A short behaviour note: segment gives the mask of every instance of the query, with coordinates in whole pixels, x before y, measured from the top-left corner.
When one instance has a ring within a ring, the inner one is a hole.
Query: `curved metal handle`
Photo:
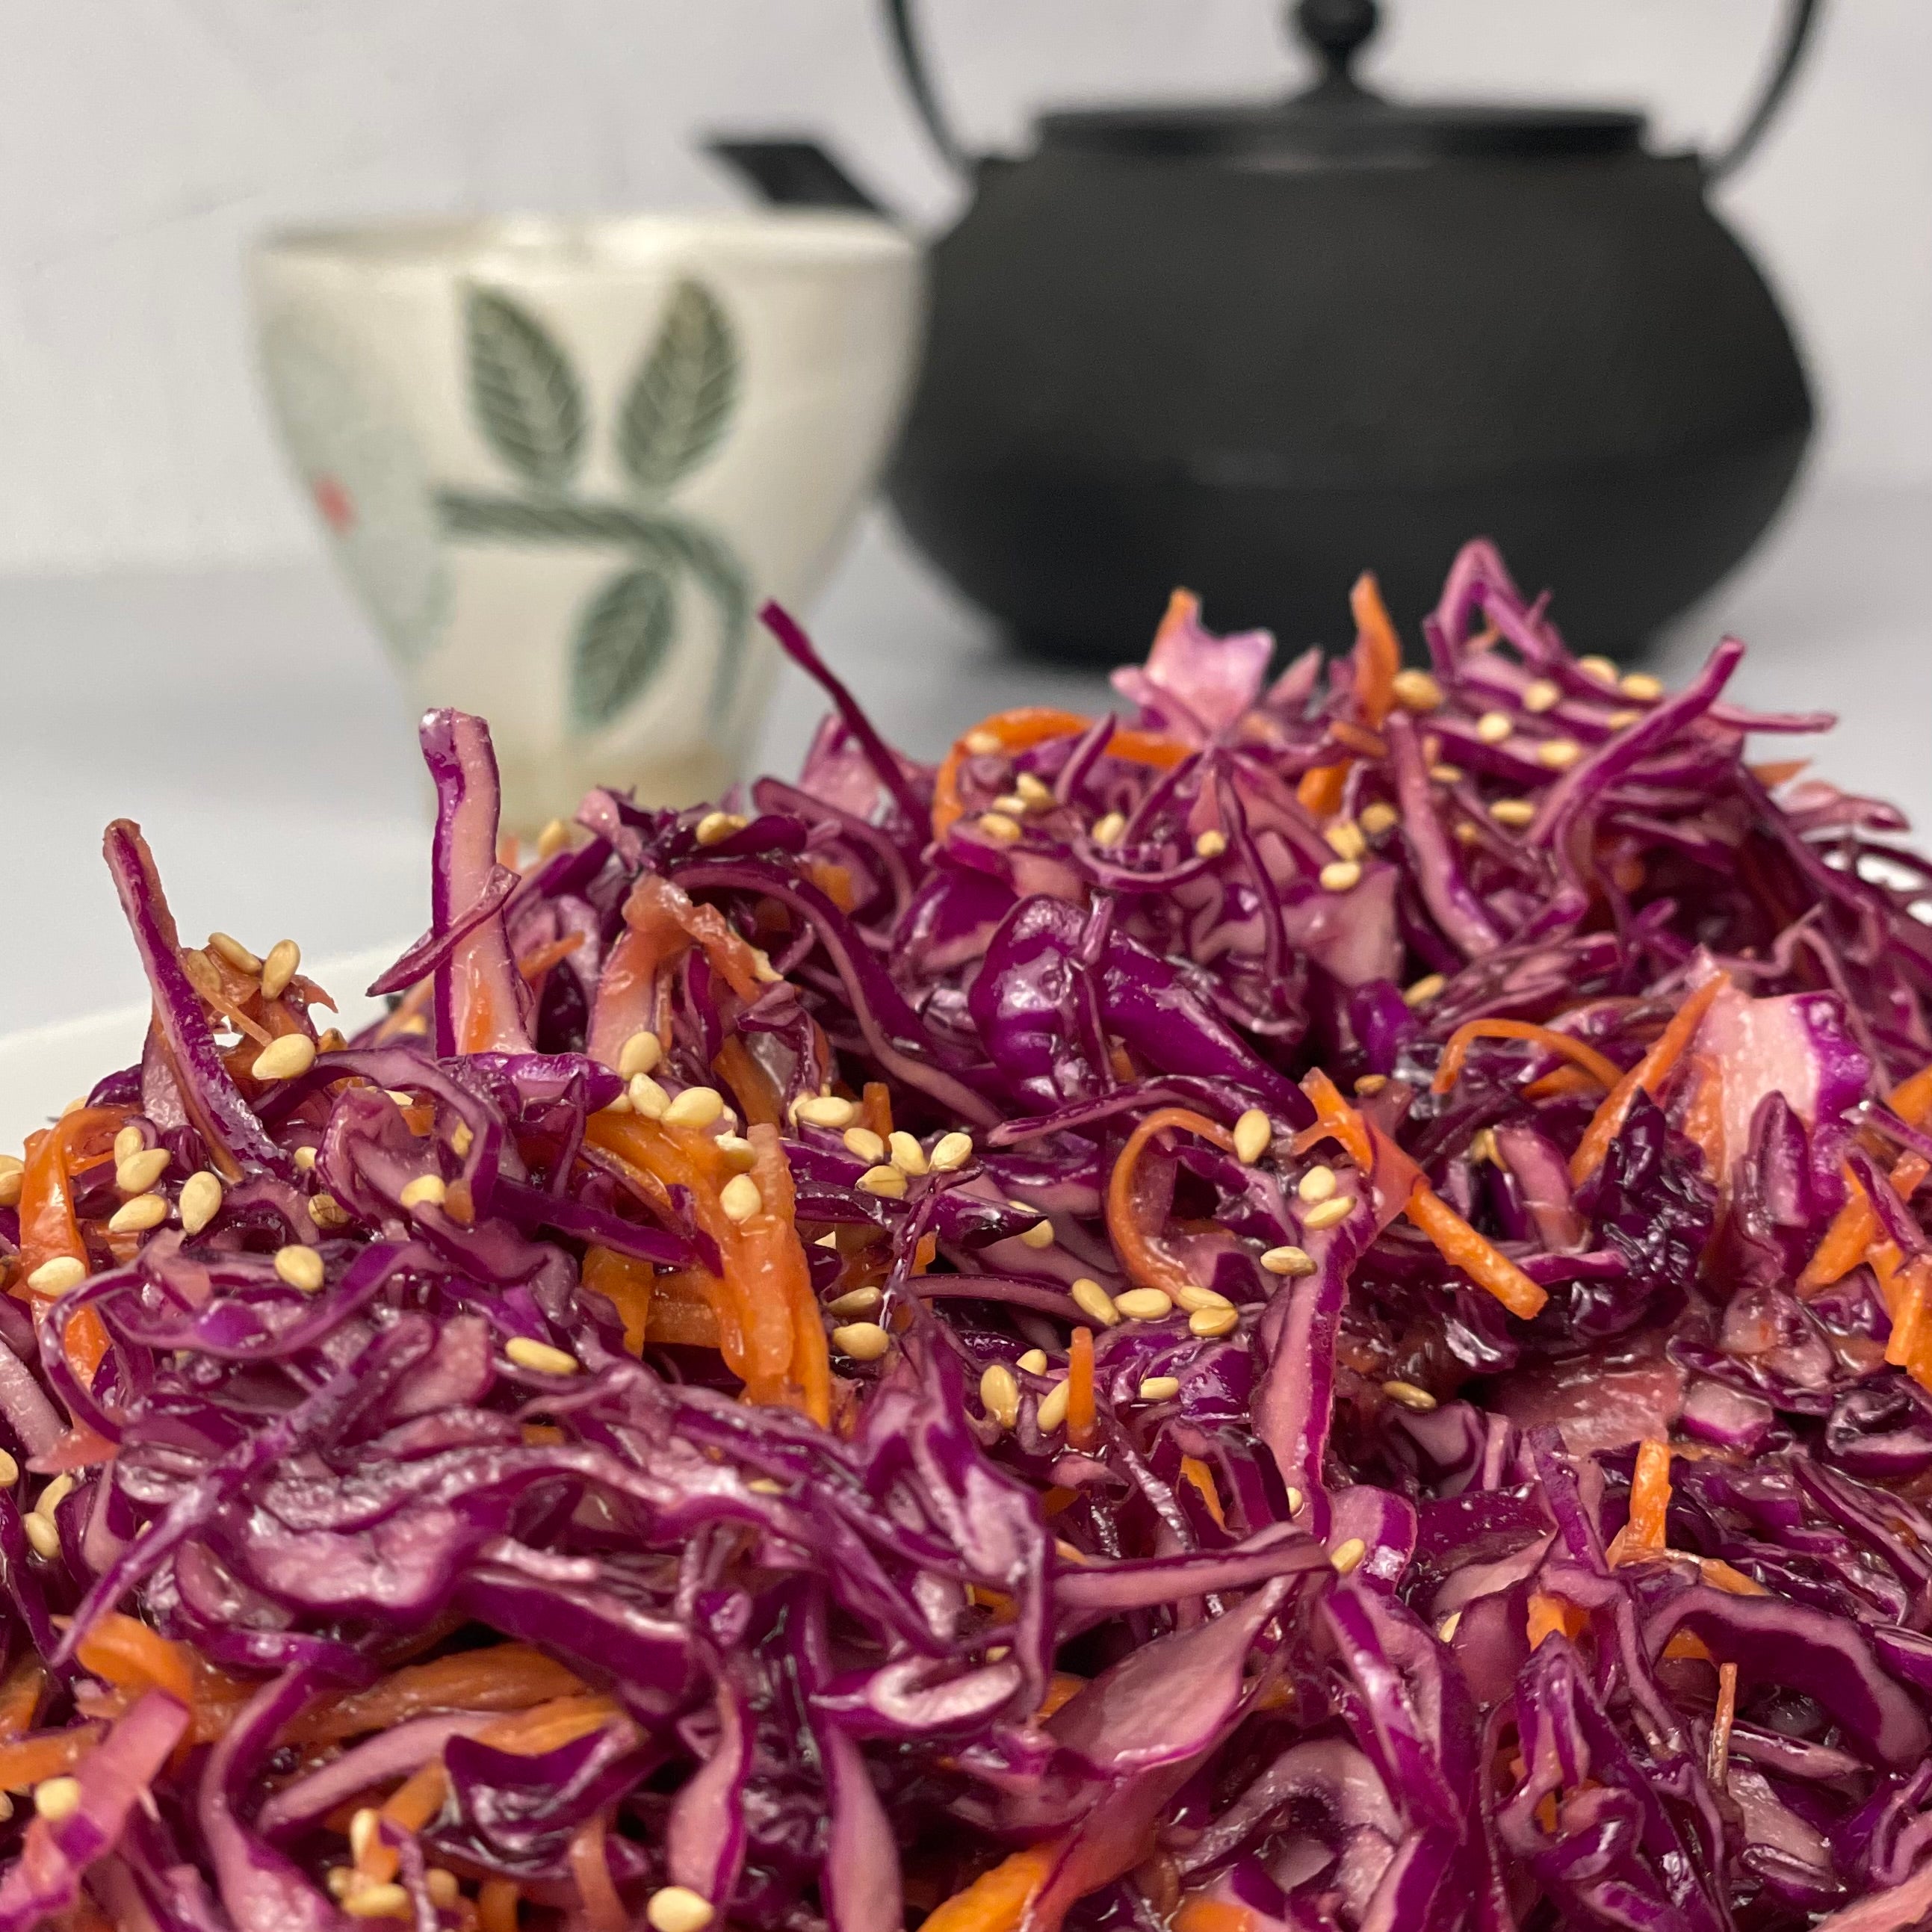
[[[1754,107],[1730,142],[1706,163],[1706,177],[1712,182],[1723,180],[1743,164],[1757,146],[1781,106],[1796,78],[1821,10],[1823,0],[1790,0],[1786,14],[1782,45],[1769,78]]]
[[[885,14],[900,72],[917,114],[938,152],[955,170],[964,174],[970,170],[970,159],[955,136],[940,109],[932,83],[911,16],[910,0],[885,0]]]

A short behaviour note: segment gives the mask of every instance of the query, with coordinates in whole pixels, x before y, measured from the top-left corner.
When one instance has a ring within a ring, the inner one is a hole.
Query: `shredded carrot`
[[[1797,1287],[1804,1296],[1837,1281],[1864,1258],[1867,1250],[1880,1236],[1878,1216],[1850,1168],[1844,1169],[1849,1194],[1799,1277]],[[1886,1102],[1892,1112],[1908,1126],[1922,1126],[1932,1114],[1932,1064],[1909,1076],[1889,1094]],[[1907,1153],[1894,1165],[1891,1177],[1894,1188],[1907,1199],[1932,1170],[1919,1155]]]
[[[649,1330],[655,1270],[649,1263],[599,1246],[587,1246],[580,1276],[584,1287],[604,1295],[614,1304],[623,1324],[625,1347],[635,1356],[641,1354]]]
[[[440,1756],[420,1766],[386,1802],[381,1809],[384,1817],[404,1831],[419,1832],[441,1812],[448,1791],[447,1772]]]
[[[601,1810],[587,1820],[571,1838],[568,1849],[568,1863],[580,1903],[586,1932],[628,1932],[631,1919],[611,1876],[606,1852],[607,1813]]]
[[[808,1264],[796,1227],[794,1180],[776,1125],[755,1123],[748,1131],[754,1151],[752,1177],[759,1191],[761,1208],[738,1226],[738,1261],[748,1279],[760,1282],[765,1292],[784,1295],[790,1321],[792,1347],[784,1376],[772,1384],[747,1384],[752,1400],[793,1402],[823,1427],[830,1421],[830,1367],[826,1333],[817,1298],[812,1292]]]
[[[564,1666],[529,1646],[507,1642],[403,1668],[374,1684],[312,1708],[283,1730],[282,1742],[319,1744],[339,1742],[377,1730],[387,1730],[425,1712],[449,1709],[517,1712],[582,1693],[582,1682]]]
[[[1089,1680],[1078,1675],[1062,1671],[1054,1671],[1050,1677],[1045,1697],[1032,1718],[1034,1723],[1042,1723],[1048,1719],[1086,1687]]]
[[[1770,1594],[1766,1588],[1748,1575],[1721,1559],[1708,1558],[1699,1559],[1701,1580],[1714,1588],[1733,1594],[1762,1596]]]
[[[1478,1039],[1510,1039],[1529,1042],[1582,1069],[1607,1092],[1623,1077],[1623,1070],[1603,1054],[1580,1039],[1532,1022],[1498,1018],[1474,1019],[1456,1028],[1446,1043],[1431,1090],[1438,1094],[1448,1093],[1459,1078],[1472,1045]]]
[[[1894,1249],[1874,1256],[1882,1287],[1892,1288],[1892,1330],[1886,1346],[1885,1360],[1893,1366],[1911,1368],[1922,1346],[1925,1322],[1928,1274],[1932,1274],[1932,1264],[1919,1256],[1900,1267],[1893,1258],[1898,1252]]]
[[[1055,738],[1078,736],[1088,729],[1092,721],[1080,715],[1046,707],[1024,706],[988,716],[956,740],[936,773],[932,814],[932,836],[940,840],[964,812],[958,790],[959,770],[975,744],[993,740],[998,750],[1010,755]],[[1135,730],[1116,730],[1107,741],[1108,756],[1160,770],[1170,769],[1190,754],[1188,746],[1164,734]],[[1175,605],[1172,599],[1162,628],[1174,618]]]
[[[649,1339],[654,1346],[689,1346],[722,1351],[722,1337],[718,1317],[712,1305],[692,1286],[692,1276],[660,1276],[653,1288],[649,1324]]]
[[[1402,1210],[1445,1258],[1522,1319],[1533,1319],[1548,1300],[1546,1291],[1465,1220],[1423,1180],[1417,1180]]]
[[[28,1790],[46,1778],[70,1771],[103,1732],[99,1724],[88,1724],[64,1730],[31,1734],[0,1746],[0,1790],[17,1792]]]
[[[866,1082],[861,1091],[861,1112],[862,1124],[884,1140],[889,1140],[895,1129],[890,1089],[884,1082]]]
[[[485,1879],[479,1885],[477,1900],[478,1932],[518,1932],[520,1888],[514,1880],[494,1876]]]
[[[1581,1068],[1567,1064],[1556,1068],[1522,1088],[1523,1097],[1534,1100],[1598,1091],[1598,1083]]]
[[[1620,1077],[1592,1119],[1570,1160],[1572,1183],[1580,1184],[1597,1170],[1619,1131],[1640,1089],[1653,1098],[1688,1048],[1711,1004],[1728,982],[1722,974],[1715,974],[1682,1001],[1660,1036],[1633,1069]]]
[[[1302,1089],[1316,1109],[1317,1123],[1297,1136],[1294,1145],[1297,1154],[1304,1153],[1325,1137],[1337,1140],[1366,1177],[1372,1177],[1375,1163],[1375,1146],[1369,1130],[1358,1111],[1346,1100],[1325,1071],[1318,1066],[1312,1069],[1302,1083]]]
[[[1682,1130],[1701,1150],[1707,1174],[1721,1181],[1728,1173],[1728,1154],[1724,1128],[1723,1073],[1720,1064],[1711,1055],[1694,1054],[1690,1064],[1696,1085],[1684,1111]]]
[[[1109,1234],[1129,1274],[1142,1286],[1158,1288],[1172,1294],[1190,1282],[1186,1270],[1153,1244],[1141,1222],[1133,1190],[1136,1172],[1144,1150],[1154,1136],[1171,1127],[1194,1133],[1226,1152],[1234,1150],[1230,1132],[1203,1115],[1184,1107],[1163,1107],[1146,1116],[1134,1129],[1112,1168],[1106,1195],[1106,1212]]]
[[[1808,768],[1811,761],[1808,759],[1768,761],[1750,765],[1748,768],[1756,779],[1768,790],[1773,790],[1799,775]]]
[[[1346,778],[1353,761],[1346,758],[1336,763],[1312,767],[1304,773],[1296,788],[1297,800],[1305,809],[1318,818],[1327,818],[1340,811],[1345,796]]]
[[[1670,1468],[1671,1451],[1668,1442],[1648,1438],[1640,1443],[1633,1478],[1629,1516],[1625,1526],[1615,1540],[1620,1546],[1616,1561],[1666,1549],[1667,1516],[1671,1496]]]
[[[46,1686],[46,1672],[31,1652],[16,1664],[0,1686],[0,1743],[13,1739],[30,1726]]]
[[[748,1048],[742,1036],[734,1034],[726,1039],[712,1062],[712,1070],[730,1089],[747,1122],[778,1128],[784,1120],[782,1100],[776,1082]]]
[[[1667,1640],[1660,1654],[1665,1658],[1674,1660],[1691,1660],[1714,1664],[1716,1660],[1703,1640],[1689,1631],[1678,1630]]]
[[[1033,1898],[1051,1874],[1060,1855],[1058,1844],[1050,1843],[1014,1852],[958,1894],[944,1900],[923,1922],[920,1932],[1013,1932],[1022,1922]]]
[[[611,1699],[598,1694],[566,1696],[502,1720],[478,1733],[478,1742],[516,1755],[539,1756],[558,1749],[603,1727],[621,1714],[619,1706]]]
[[[1368,759],[1379,759],[1387,756],[1387,742],[1380,734],[1353,724],[1346,719],[1335,719],[1330,723],[1330,735],[1340,746]]]
[[[1725,1782],[1732,1732],[1736,1713],[1738,1667],[1735,1662],[1726,1661],[1718,1666],[1718,1691],[1709,1742],[1708,1760],[1708,1772],[1712,1783],[1721,1787]]]
[[[1587,1612],[1559,1596],[1538,1592],[1532,1593],[1528,1600],[1526,1622],[1528,1642],[1532,1652],[1548,1637],[1559,1632],[1574,1642],[1588,1626]]]
[[[193,1654],[183,1646],[169,1640],[135,1618],[119,1612],[108,1612],[95,1620],[78,1646],[77,1655],[82,1666],[96,1676],[122,1688],[158,1688],[170,1694],[192,1712],[196,1704],[196,1672]]]
[[[1259,1919],[1251,1909],[1232,1901],[1198,1894],[1184,1897],[1170,1921],[1174,1932],[1259,1932]]]
[[[1394,703],[1394,681],[1401,664],[1400,645],[1372,572],[1364,572],[1351,589],[1350,606],[1358,631],[1354,653],[1354,692],[1358,708],[1370,726],[1379,726],[1388,716]]]
[[[579,948],[584,942],[584,934],[576,932],[538,948],[518,961],[518,970],[526,984],[533,985],[550,970]]]
[[[1096,1396],[1093,1334],[1084,1327],[1074,1328],[1070,1343],[1066,1427],[1068,1443],[1076,1449],[1084,1450],[1091,1447],[1096,1433]]]
[[[78,1108],[50,1127],[28,1137],[18,1208],[20,1234],[17,1278],[23,1282],[46,1262],[63,1256],[89,1267],[88,1254],[72,1206],[71,1177],[112,1159],[112,1140],[134,1112],[128,1106]],[[70,1364],[83,1384],[90,1386],[108,1348],[108,1335],[98,1314],[85,1307],[70,1319],[62,1343]],[[44,1319],[54,1298],[32,1294],[36,1318]]]
[[[1180,1461],[1180,1475],[1196,1490],[1218,1527],[1225,1531],[1227,1523],[1211,1468],[1205,1462],[1191,1456],[1184,1455]]]

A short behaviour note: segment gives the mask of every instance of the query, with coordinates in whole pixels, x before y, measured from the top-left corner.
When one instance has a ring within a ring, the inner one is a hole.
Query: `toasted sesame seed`
[[[298,1171],[305,1172],[312,1171],[316,1165],[319,1156],[319,1150],[316,1146],[305,1144],[295,1149],[292,1158]]]
[[[1070,1399],[1071,1390],[1070,1380],[1062,1378],[1040,1400],[1036,1412],[1037,1425],[1042,1432],[1049,1432],[1060,1429],[1066,1422]]]
[[[1286,1487],[1286,1498],[1291,1516],[1299,1514],[1302,1508],[1304,1498],[1300,1490],[1292,1484]]]
[[[798,1119],[812,1125],[836,1131],[850,1126],[858,1117],[858,1107],[851,1100],[831,1095],[809,1096],[800,1101],[796,1111]]]
[[[1438,1406],[1437,1399],[1426,1390],[1405,1380],[1394,1379],[1384,1382],[1382,1385],[1383,1394],[1402,1407],[1419,1413],[1425,1413],[1434,1410]]]
[[[22,1518],[22,1528],[34,1553],[44,1560],[52,1561],[61,1553],[61,1539],[57,1526],[46,1516],[34,1511]]]
[[[1499,745],[1511,735],[1514,728],[1514,722],[1508,713],[1492,709],[1482,714],[1475,722],[1475,732],[1480,740],[1487,745]]]
[[[406,1917],[411,1910],[409,1894],[402,1885],[392,1881],[364,1884],[346,1893],[340,1902],[342,1910],[351,1917],[398,1918]]]
[[[1252,1165],[1260,1160],[1272,1144],[1274,1128],[1266,1113],[1259,1108],[1246,1110],[1236,1121],[1232,1136],[1235,1154],[1244,1164]]]
[[[626,1040],[620,1052],[616,1071],[626,1081],[639,1073],[652,1073],[662,1060],[662,1044],[656,1032],[646,1028],[635,1031]]]
[[[566,849],[572,842],[572,835],[571,826],[562,819],[554,818],[545,824],[538,835],[536,848],[539,860],[547,860]]]
[[[264,1082],[290,1079],[307,1072],[316,1058],[316,1043],[306,1035],[291,1033],[274,1040],[256,1054],[250,1069],[253,1078]]]
[[[742,1222],[762,1212],[764,1203],[757,1184],[749,1174],[740,1172],[726,1181],[718,1192],[719,1205],[728,1218],[734,1222]]]
[[[1260,1264],[1266,1271],[1282,1276],[1300,1276],[1314,1273],[1316,1264],[1304,1249],[1293,1244],[1284,1244],[1267,1250],[1260,1257]]]
[[[904,1130],[896,1130],[887,1138],[891,1163],[910,1176],[923,1175],[927,1171],[929,1165],[926,1154],[915,1136]]]
[[[1232,1332],[1239,1323],[1239,1310],[1231,1304],[1224,1306],[1199,1308],[1189,1315],[1188,1324],[1191,1334],[1203,1339],[1220,1337]]]
[[[756,1164],[757,1152],[753,1143],[748,1139],[735,1133],[724,1132],[714,1137],[714,1145],[728,1164],[738,1173],[746,1173]]]
[[[1490,816],[1498,823],[1513,828],[1522,828],[1531,824],[1536,816],[1537,808],[1532,801],[1519,796],[1494,800],[1489,807]]]
[[[562,1348],[531,1337],[515,1335],[505,1342],[504,1354],[512,1364],[532,1372],[560,1376],[574,1374],[581,1366],[576,1357]]]
[[[347,1835],[351,1852],[358,1864],[364,1864],[381,1841],[381,1819],[375,1808],[364,1806],[356,1810],[352,1816]]]
[[[1367,849],[1361,826],[1355,820],[1342,818],[1325,828],[1323,835],[1324,840],[1339,857],[1346,860],[1359,860]]]
[[[1440,1640],[1446,1643],[1453,1640],[1459,1628],[1462,1613],[1462,1610],[1459,1609],[1450,1612],[1438,1627],[1436,1633]]]
[[[1395,806],[1379,800],[1364,806],[1358,814],[1358,823],[1364,832],[1372,836],[1378,836],[1391,830],[1400,822],[1400,815]]]
[[[1054,1238],[1054,1227],[1051,1220],[1043,1218],[1020,1232],[1018,1238],[1022,1244],[1034,1250],[1042,1250],[1052,1245]]]
[[[216,932],[209,934],[208,947],[239,970],[248,974],[260,974],[263,962],[237,940],[225,932]]]
[[[1093,842],[1098,846],[1111,847],[1118,844],[1125,832],[1126,822],[1124,815],[1118,811],[1111,811],[1094,824],[1090,835]]]
[[[1319,882],[1325,890],[1338,893],[1348,892],[1359,884],[1362,876],[1361,866],[1353,860],[1336,860],[1322,866],[1318,874]]]
[[[1617,682],[1620,675],[1619,668],[1612,660],[1600,654],[1582,656],[1576,661],[1578,669],[1606,682]]]
[[[17,1156],[0,1156],[0,1205],[11,1206],[17,1204],[23,1188],[24,1178],[24,1163]]]
[[[1178,1378],[1171,1376],[1156,1376],[1144,1378],[1139,1383],[1137,1393],[1142,1400],[1151,1402],[1157,1402],[1171,1400],[1179,1394],[1180,1385]]]
[[[860,1190],[882,1198],[902,1198],[907,1192],[907,1179],[902,1170],[888,1165],[878,1164],[869,1168],[860,1175],[855,1184]]]
[[[1122,1317],[1112,1296],[1096,1281],[1084,1277],[1075,1280],[1068,1292],[1082,1312],[1103,1328],[1117,1326]]]
[[[1526,688],[1522,694],[1522,702],[1526,710],[1534,714],[1544,713],[1554,708],[1561,701],[1562,692],[1558,686],[1549,679],[1534,679]]]
[[[944,1172],[955,1171],[967,1164],[974,1156],[974,1144],[970,1133],[956,1130],[941,1136],[928,1156],[928,1165],[933,1172]]]
[[[1479,836],[1476,826],[1465,819],[1459,821],[1453,826],[1453,835],[1460,843],[1467,846],[1476,843]]]
[[[55,1475],[46,1483],[32,1507],[32,1513],[52,1521],[58,1507],[76,1486],[75,1478],[70,1473],[63,1472]]]
[[[1036,808],[1046,808],[1055,802],[1052,791],[1036,773],[1021,771],[1015,778],[1015,790],[1026,804]]]
[[[1298,1180],[1296,1190],[1300,1199],[1307,1203],[1318,1203],[1331,1198],[1337,1190],[1337,1179],[1332,1168],[1324,1164],[1318,1164],[1310,1168]]]
[[[323,1191],[310,1196],[307,1204],[307,1210],[312,1222],[318,1228],[326,1230],[340,1228],[347,1225],[350,1217],[338,1201],[331,1193]]]
[[[1642,702],[1654,701],[1663,695],[1664,686],[1660,680],[1652,674],[1641,672],[1625,674],[1619,681],[1620,688],[1625,695]]]
[[[34,1787],[32,1794],[37,1815],[50,1822],[58,1822],[73,1816],[80,1808],[83,1793],[78,1780],[70,1774],[49,1778]]]
[[[325,1268],[322,1256],[316,1250],[300,1244],[290,1244],[276,1250],[273,1264],[276,1274],[286,1284],[304,1293],[315,1293],[324,1286]]]
[[[1446,989],[1446,977],[1440,973],[1432,973],[1419,978],[1404,990],[1403,998],[1412,1007],[1426,1004],[1438,998]]]
[[[982,814],[976,822],[982,835],[996,844],[1010,845],[1017,842],[1022,835],[1021,825],[1012,817],[996,810]]]
[[[441,1207],[446,1199],[447,1187],[441,1176],[433,1174],[424,1174],[409,1181],[400,1191],[398,1198],[400,1205],[406,1210],[413,1210],[423,1205]]]
[[[716,1122],[725,1112],[725,1105],[720,1093],[707,1085],[687,1088],[670,1100],[663,1117],[668,1124],[701,1128]]]
[[[86,1262],[76,1257],[64,1255],[54,1256],[32,1270],[27,1277],[28,1287],[39,1295],[50,1296],[63,1293],[86,1279],[88,1272]]]
[[[1028,802],[1024,796],[1016,791],[999,795],[994,801],[993,810],[1000,814],[1016,818],[1024,817],[1028,809]]]
[[[673,1884],[655,1890],[646,1903],[646,1917],[652,1932],[703,1932],[715,1917],[713,1906],[704,1895],[686,1886]],[[974,734],[974,736],[986,736],[991,734]]]
[[[657,1080],[650,1073],[641,1072],[633,1075],[628,1083],[625,1096],[634,1112],[646,1119],[661,1120],[666,1119],[672,1105],[671,1096]]]
[[[1620,708],[1608,712],[1605,722],[1607,726],[1613,730],[1621,730],[1638,722],[1645,714],[1640,710],[1627,708]]]
[[[1206,1309],[1223,1309],[1234,1306],[1228,1298],[1211,1288],[1195,1283],[1183,1283],[1174,1291],[1173,1300],[1184,1310],[1192,1312]]]
[[[220,1211],[224,1193],[220,1178],[211,1172],[202,1170],[190,1175],[181,1188],[177,1206],[183,1230],[190,1235],[200,1233]]]
[[[1450,763],[1438,760],[1431,764],[1428,769],[1428,775],[1432,780],[1445,785],[1453,785],[1460,782],[1466,775],[1461,768]]]
[[[1337,1574],[1346,1576],[1358,1567],[1366,1555],[1366,1545],[1360,1538],[1350,1538],[1329,1552],[1329,1560]]]
[[[1372,1096],[1382,1090],[1388,1085],[1388,1076],[1380,1073],[1372,1072],[1358,1076],[1353,1084],[1354,1092],[1359,1096]]]
[[[1001,749],[1002,742],[997,734],[987,730],[976,729],[967,734],[960,741],[962,748],[970,755],[979,756],[991,755]]]
[[[118,1131],[112,1144],[112,1156],[117,1166],[145,1150],[147,1144],[142,1129],[138,1125],[130,1123]]]
[[[1567,738],[1558,738],[1545,741],[1538,746],[1537,753],[1538,760],[1546,768],[1554,770],[1564,770],[1576,763],[1582,754],[1582,748],[1576,740]]]
[[[1194,850],[1197,856],[1208,860],[1223,855],[1227,848],[1227,840],[1225,834],[1216,828],[1209,828],[1198,834],[1194,842]]]
[[[1438,708],[1443,701],[1444,695],[1441,686],[1432,674],[1419,668],[1408,668],[1396,671],[1392,680],[1392,692],[1396,702],[1408,711],[1424,713]]]
[[[886,1160],[888,1150],[884,1138],[869,1128],[855,1126],[844,1132],[842,1140],[848,1151],[856,1158],[876,1165]]]
[[[701,846],[710,846],[722,842],[746,827],[749,821],[743,814],[715,809],[702,816],[694,830],[696,841]]]
[[[865,1286],[847,1292],[826,1304],[826,1312],[840,1317],[851,1317],[871,1314],[883,1304],[883,1292],[875,1286]]]
[[[1044,1350],[1036,1347],[1026,1351],[1016,1358],[1015,1366],[1019,1370],[1030,1374],[1044,1374],[1048,1367],[1048,1359]]]
[[[1323,1230],[1337,1225],[1352,1212],[1355,1204],[1353,1197],[1339,1196],[1319,1202],[1308,1209],[1303,1219],[1304,1226],[1312,1232]]]
[[[298,944],[286,938],[274,944],[263,962],[261,979],[263,996],[270,999],[279,998],[289,986],[299,968],[302,955]]]
[[[1114,1298],[1116,1307],[1123,1316],[1136,1321],[1156,1321],[1166,1317],[1172,1310],[1172,1298],[1162,1290],[1149,1286],[1131,1289]]]
[[[1001,1363],[989,1365],[982,1372],[980,1382],[980,1401],[984,1412],[1004,1428],[1012,1428],[1017,1420],[1020,1396],[1018,1382],[1012,1371]]]
[[[168,1217],[170,1206],[166,1198],[157,1192],[136,1194],[123,1202],[107,1220],[109,1232],[118,1234],[146,1232],[160,1226]]]
[[[129,1195],[145,1193],[152,1188],[171,1164],[172,1156],[166,1148],[159,1147],[135,1153],[118,1162],[115,1176],[118,1190]]]
[[[877,1322],[862,1322],[833,1328],[830,1339],[834,1346],[853,1360],[873,1361],[884,1355],[890,1346],[891,1338],[887,1330]]]
[[[1484,1126],[1478,1130],[1472,1135],[1468,1149],[1469,1157],[1473,1162],[1501,1165],[1493,1127]]]
[[[18,1482],[20,1473],[19,1462],[10,1453],[0,1449],[0,1489],[10,1489]]]

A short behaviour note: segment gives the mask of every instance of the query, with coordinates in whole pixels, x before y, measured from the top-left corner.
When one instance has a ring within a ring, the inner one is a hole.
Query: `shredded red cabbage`
[[[1020,710],[973,726],[936,769],[890,751],[782,612],[766,621],[836,700],[800,778],[678,813],[599,790],[525,863],[498,844],[495,762],[480,720],[431,713],[422,745],[439,792],[430,931],[382,980],[388,1017],[345,1040],[291,947],[184,946],[136,828],[111,826],[106,853],[154,994],[147,1046],[0,1172],[0,1570],[6,1604],[0,1710],[0,1931],[276,1932],[372,1922],[477,1932],[1769,1932],[1820,1924],[1902,1932],[1932,1908],[1932,866],[1897,844],[1894,812],[1745,754],[1747,734],[1818,727],[1727,704],[1733,641],[1682,692],[1577,658],[1481,542],[1460,556],[1408,669],[1370,580],[1356,586],[1354,651],[1268,677],[1266,636],[1215,637],[1178,596],[1120,719]]]

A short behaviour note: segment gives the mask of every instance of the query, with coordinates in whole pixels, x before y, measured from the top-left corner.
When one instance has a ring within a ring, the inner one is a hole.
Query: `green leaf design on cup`
[[[654,564],[642,563],[613,578],[587,608],[579,624],[571,658],[569,700],[572,717],[580,729],[593,730],[608,724],[637,698],[660,669],[675,632],[677,590],[674,577]]]
[[[466,302],[466,324],[472,406],[478,427],[496,454],[526,482],[540,489],[560,490],[573,476],[581,458],[586,426],[581,389],[566,355],[536,319],[520,304],[496,291],[472,287]]]
[[[656,337],[630,385],[617,424],[617,452],[624,470],[639,489],[654,494],[667,490],[703,461],[722,434],[736,404],[738,384],[738,352],[728,320],[715,298],[699,283],[687,278],[676,284]]]

